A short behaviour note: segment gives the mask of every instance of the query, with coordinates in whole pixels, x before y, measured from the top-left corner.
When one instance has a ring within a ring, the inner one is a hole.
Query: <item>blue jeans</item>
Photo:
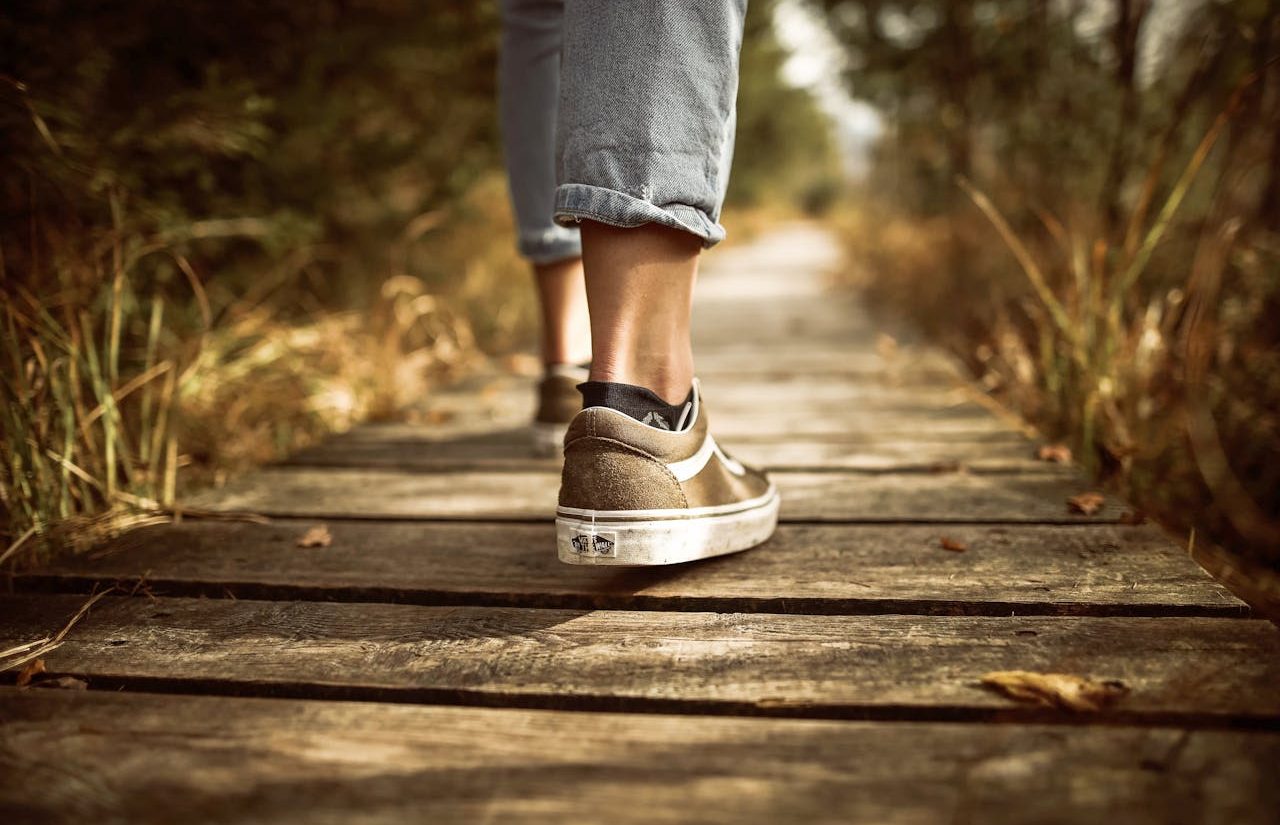
[[[739,56],[747,0],[502,0],[503,23],[499,78],[504,153],[519,233],[519,250],[534,263],[547,263],[581,255],[576,224],[585,218],[620,227],[657,224],[694,234],[708,247],[725,238],[719,217],[732,159]]]

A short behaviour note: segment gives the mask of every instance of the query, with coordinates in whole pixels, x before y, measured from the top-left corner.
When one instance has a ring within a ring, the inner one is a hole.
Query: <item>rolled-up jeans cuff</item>
[[[548,264],[560,261],[581,257],[582,251],[579,231],[575,228],[556,225],[545,230],[521,231],[518,240],[518,249],[521,255],[536,265]]]
[[[710,248],[724,239],[725,229],[699,208],[680,203],[660,205],[611,189],[584,184],[571,183],[557,186],[554,219],[563,226],[570,226],[585,218],[618,227],[629,228],[651,223],[690,233],[702,239],[704,248]]]

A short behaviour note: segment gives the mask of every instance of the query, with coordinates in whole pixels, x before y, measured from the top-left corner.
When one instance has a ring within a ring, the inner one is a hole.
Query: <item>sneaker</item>
[[[538,388],[538,404],[531,430],[532,443],[535,454],[543,456],[559,455],[567,428],[574,417],[582,408],[582,398],[576,386],[588,379],[588,368],[576,365],[559,364],[549,366]]]
[[[556,521],[559,560],[572,564],[633,566],[674,564],[746,550],[769,539],[776,526],[780,499],[773,483],[761,472],[745,466],[725,454],[711,436],[697,381],[681,420],[670,430],[648,425],[611,407],[593,406],[579,412],[570,425],[564,441],[565,458]]]

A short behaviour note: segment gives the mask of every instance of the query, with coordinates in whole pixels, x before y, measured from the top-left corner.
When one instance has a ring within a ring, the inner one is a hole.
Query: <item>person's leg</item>
[[[501,129],[512,204],[518,227],[518,249],[533,266],[541,317],[540,351],[545,371],[537,390],[537,405],[530,433],[537,453],[558,454],[566,426],[582,405],[576,386],[587,377],[583,365],[591,360],[590,328],[578,228],[557,226],[553,218],[556,179],[555,141],[564,17],[563,0],[503,0],[499,79]]]
[[[546,365],[587,363],[591,357],[589,325],[581,258],[581,245],[577,229],[557,226],[552,217],[555,195],[555,137],[564,17],[563,0],[503,0],[499,79],[501,130],[512,203],[517,220],[519,250],[533,264],[542,319],[541,354]]]
[[[544,365],[582,365],[592,361],[591,323],[584,280],[583,261],[579,256],[569,259],[534,265],[535,275],[541,318],[541,335],[540,350]]]
[[[690,336],[691,301],[699,250],[724,238],[718,219],[731,150],[744,0],[648,0],[639,4],[605,0],[566,0],[566,32],[558,145],[560,170],[555,217],[581,225],[594,346],[592,380],[582,385],[584,408],[568,428],[556,526],[560,560],[577,564],[646,565],[682,562],[746,549],[767,539],[776,526],[779,499],[768,477],[726,456],[709,433],[707,415],[693,370]]]
[[[626,229],[586,220],[582,225],[586,269],[590,274],[587,284],[592,336],[597,351],[589,373],[592,381],[623,383],[647,388],[671,405],[681,404],[688,395],[694,375],[690,330],[693,289],[701,241],[691,234],[652,224]]]
[[[745,2],[741,0],[653,0],[639,5],[605,0],[567,0],[558,143],[560,178],[556,201],[557,220],[582,225],[593,342],[593,379],[645,386],[673,405],[686,399],[694,375],[689,331],[692,290],[699,250],[724,238],[718,219],[731,159],[738,62]]]

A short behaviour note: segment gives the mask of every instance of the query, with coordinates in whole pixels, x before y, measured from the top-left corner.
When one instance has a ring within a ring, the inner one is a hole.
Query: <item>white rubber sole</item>
[[[564,437],[568,428],[568,424],[557,424],[534,422],[531,426],[530,434],[532,450],[535,455],[541,457],[555,457],[562,455]]]
[[[557,511],[556,525],[559,560],[568,564],[600,566],[650,566],[676,564],[742,551],[761,544],[773,534],[777,523],[780,499],[772,485],[768,493],[739,510],[693,515],[687,510],[662,510],[636,511],[641,517],[631,517],[619,512],[562,508]],[[723,508],[705,508],[714,512]]]

